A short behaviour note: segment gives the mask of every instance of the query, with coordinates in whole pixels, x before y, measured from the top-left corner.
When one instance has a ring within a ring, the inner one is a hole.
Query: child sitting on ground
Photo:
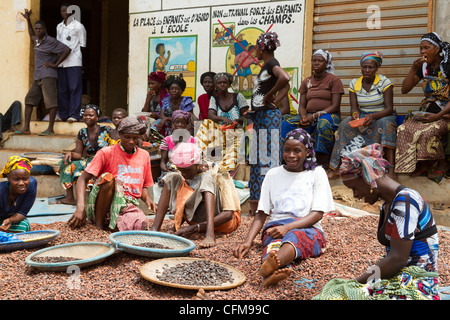
[[[240,259],[248,253],[254,239],[262,228],[263,257],[263,262],[258,272],[263,278],[263,286],[273,285],[290,276],[292,270],[289,266],[294,260],[317,256],[322,253],[326,245],[326,238],[320,224],[323,214],[334,210],[334,203],[330,186],[325,170],[316,163],[313,140],[304,129],[296,129],[287,134],[283,150],[284,165],[269,170],[263,181],[258,209],[245,241],[236,248],[234,255]],[[268,216],[268,223],[263,227]]]
[[[164,186],[159,201],[154,222],[151,231],[160,231],[164,217],[169,208],[174,216],[174,227],[176,235],[187,237],[195,233],[205,232],[205,239],[201,242],[200,247],[207,248],[215,245],[215,232],[226,233],[231,233],[239,227],[241,220],[239,199],[236,192],[233,181],[226,172],[216,165],[210,169],[201,161],[202,151],[195,143],[178,143],[171,154],[170,160],[178,169],[180,173],[173,172],[169,173],[162,179]],[[181,227],[184,221],[188,222],[189,226]]]

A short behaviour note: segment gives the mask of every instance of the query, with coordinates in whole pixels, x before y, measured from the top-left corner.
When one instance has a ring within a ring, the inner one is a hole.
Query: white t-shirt
[[[312,211],[319,211],[327,213],[335,210],[331,188],[325,170],[320,166],[313,170],[308,170],[301,172],[289,172],[281,166],[269,170],[264,179],[261,190],[261,194],[258,206],[258,211],[262,211],[270,216],[268,222],[289,218],[300,218],[306,216]],[[322,230],[319,220],[314,226],[319,229]]]
[[[82,58],[81,47],[86,47],[86,31],[84,27],[81,23],[74,19],[73,19],[71,23],[66,26],[64,21],[57,25],[57,40],[58,40],[68,46],[71,50],[70,55],[58,66],[63,68],[72,67],[82,67]]]

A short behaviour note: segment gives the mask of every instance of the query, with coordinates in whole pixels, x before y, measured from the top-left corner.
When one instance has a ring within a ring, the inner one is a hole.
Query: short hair
[[[214,84],[218,84],[217,83],[220,78],[225,78],[229,84],[231,86],[233,82],[233,77],[230,73],[224,72],[219,72],[221,73],[217,73],[214,77]]]
[[[45,22],[46,21],[40,20],[39,20],[34,23],[35,27],[38,23],[39,24],[45,29],[47,29],[47,26]]]
[[[156,46],[156,50],[155,48],[156,53],[160,54],[159,53],[160,48],[164,46],[164,43],[158,43]]]
[[[117,108],[113,110],[112,114],[116,113],[114,112],[119,112],[123,113],[123,114],[126,118],[128,114],[126,110],[122,108]]]
[[[214,82],[214,76],[217,74],[214,72],[209,71],[204,73],[203,73],[200,78],[200,83],[203,84],[203,80],[204,81],[206,77],[210,77]]]

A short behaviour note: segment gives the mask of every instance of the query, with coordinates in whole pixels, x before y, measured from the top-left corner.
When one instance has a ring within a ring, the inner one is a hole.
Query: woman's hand
[[[288,225],[285,225],[281,226],[276,226],[268,229],[266,232],[269,235],[273,238],[276,239],[280,239],[284,237],[290,230],[289,226]]]
[[[147,198],[145,202],[149,210],[150,210],[155,213],[156,213],[157,207],[157,206],[154,201],[153,201],[149,198]]]
[[[225,125],[231,125],[233,122],[231,119],[224,117],[222,117],[221,120]]]
[[[250,249],[251,245],[251,244],[242,243],[235,249],[233,253],[236,258],[240,259],[247,255]]]
[[[0,226],[0,231],[7,232],[9,229],[11,225],[12,224],[10,219],[6,219],[2,222],[4,223]]]
[[[423,122],[428,123],[434,122],[440,120],[441,118],[438,114],[428,113],[430,114],[425,114],[420,117],[419,116],[419,120]]]
[[[85,207],[80,208],[79,205],[76,210],[68,222],[69,227],[74,228],[72,229],[78,228],[82,226],[86,223],[86,212],[84,208]]]
[[[351,116],[352,118],[352,120],[356,120],[360,118],[360,112],[358,111],[354,111]]]
[[[63,159],[63,163],[66,165],[70,163],[72,160],[72,152],[67,152],[64,157]]]
[[[153,90],[149,90],[147,93],[146,99],[147,101],[151,101],[156,94]]]
[[[373,121],[373,117],[372,114],[366,114],[365,116],[365,120],[363,124],[363,126],[367,126],[371,125]]]
[[[309,115],[302,116],[300,120],[301,125],[308,126],[315,122],[314,121],[313,114],[309,114]]]
[[[413,63],[412,68],[417,71],[418,70],[419,70],[426,61],[426,58],[422,57],[418,59],[416,59]]]

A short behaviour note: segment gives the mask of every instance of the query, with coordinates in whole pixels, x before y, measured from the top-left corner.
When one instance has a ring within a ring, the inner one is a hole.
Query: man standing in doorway
[[[35,60],[34,80],[30,89],[25,99],[25,122],[21,131],[15,131],[16,134],[31,135],[30,125],[33,107],[38,106],[43,99],[46,109],[49,110],[49,127],[38,135],[54,135],[54,123],[58,107],[57,94],[57,79],[58,75],[57,70],[58,65],[69,56],[71,49],[47,34],[46,24],[42,21],[37,21],[33,28],[30,18],[32,11],[25,9],[25,13],[21,13],[27,21],[28,25],[28,30],[31,40],[34,44]]]
[[[82,81],[82,48],[86,48],[86,31],[84,26],[72,16],[74,12],[68,12],[70,7],[67,3],[61,6],[61,14],[63,21],[57,27],[57,40],[71,48],[71,52],[69,56],[58,68],[58,103],[59,105],[58,114],[62,121],[74,122],[79,121],[83,90]]]

